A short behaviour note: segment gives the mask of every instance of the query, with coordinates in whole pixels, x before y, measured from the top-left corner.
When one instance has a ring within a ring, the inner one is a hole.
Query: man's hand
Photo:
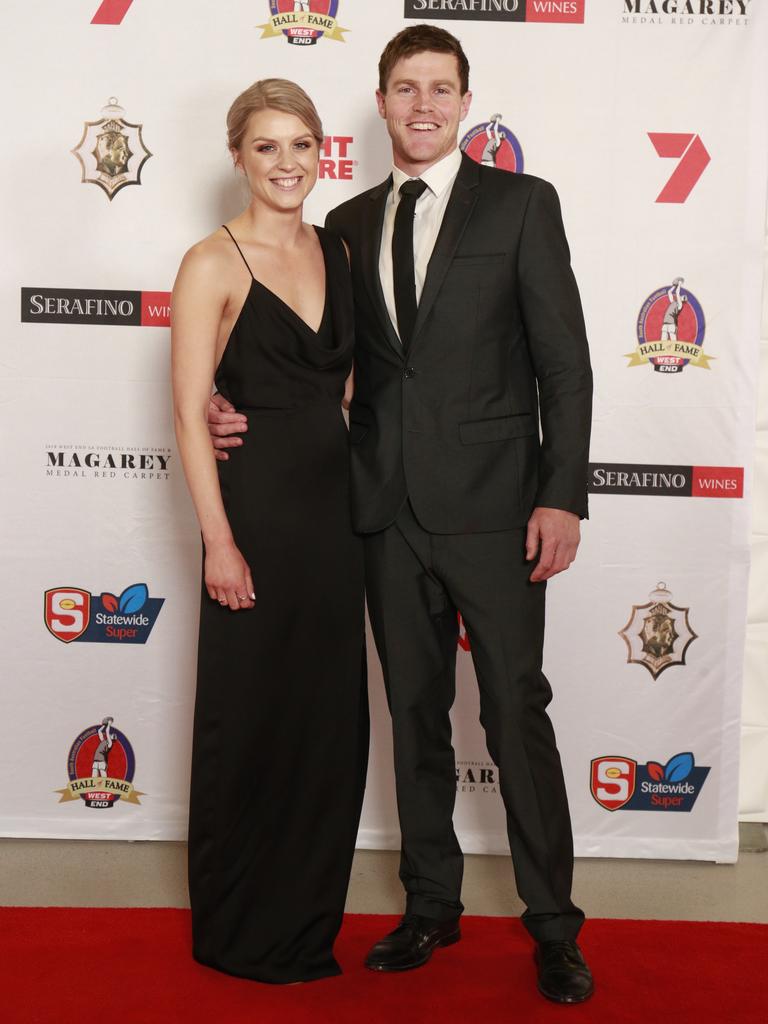
[[[210,398],[208,410],[208,428],[213,443],[215,458],[221,461],[226,461],[229,457],[225,449],[242,445],[243,439],[238,434],[248,430],[246,415],[237,412],[232,404],[221,395],[217,393]]]
[[[529,580],[534,583],[546,580],[568,568],[575,558],[580,539],[579,517],[575,514],[564,510],[541,507],[536,507],[533,512],[527,526],[526,547],[526,559],[531,562],[539,552],[539,560]]]

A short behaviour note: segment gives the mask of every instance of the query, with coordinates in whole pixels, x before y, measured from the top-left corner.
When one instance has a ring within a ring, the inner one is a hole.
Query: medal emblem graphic
[[[502,113],[491,114],[490,120],[476,125],[465,134],[460,143],[461,150],[482,166],[494,167],[512,172],[522,173],[524,164],[522,148],[517,138],[511,130],[502,123]]]
[[[125,112],[119,105],[116,97],[110,97],[109,102],[102,110],[102,117],[96,121],[85,121],[82,139],[72,151],[82,167],[82,183],[92,183],[100,187],[111,201],[118,192],[127,185],[139,185],[142,168],[152,154],[144,144],[142,136],[143,125],[129,122],[123,116]]]
[[[661,581],[649,595],[650,600],[645,604],[633,606],[629,621],[619,632],[626,644],[628,652],[627,662],[644,665],[655,681],[662,672],[674,665],[684,665],[686,652],[697,635],[689,625],[689,609],[671,604],[672,594]]]

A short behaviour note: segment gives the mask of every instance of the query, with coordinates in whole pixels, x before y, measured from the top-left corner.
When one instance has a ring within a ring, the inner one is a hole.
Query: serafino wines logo
[[[601,494],[739,499],[743,497],[744,477],[744,467],[684,466],[649,464],[589,463],[588,493]]]
[[[618,810],[672,812],[691,812],[710,771],[710,767],[696,765],[693,752],[682,752],[671,757],[664,766],[652,760],[641,766],[634,759],[622,756],[603,755],[590,761],[590,791],[596,802],[606,810],[613,812]]]
[[[109,25],[120,25],[132,4],[134,0],[102,0],[102,1],[92,19],[90,24]]]
[[[716,357],[703,354],[705,328],[704,312],[696,296],[688,289],[683,288],[684,277],[676,277],[671,284],[658,287],[644,301],[638,317],[636,329],[638,345],[634,352],[624,354],[629,360],[628,366],[633,367],[650,364],[657,373],[680,374],[688,364],[710,370],[709,362]]]
[[[59,803],[82,799],[87,807],[95,809],[110,809],[121,799],[130,804],[140,804],[139,797],[147,795],[133,786],[136,764],[135,755],[131,744],[125,734],[114,726],[114,717],[106,716],[100,723],[89,726],[78,735],[70,749],[67,760],[68,785],[64,789],[56,790],[60,797]]]
[[[688,133],[667,133],[649,132],[648,136],[660,158],[679,158],[679,163],[655,200],[656,203],[685,203],[710,161],[710,156],[698,134]]]
[[[482,166],[494,167],[512,172],[523,173],[523,153],[519,141],[513,132],[502,123],[502,114],[492,114],[488,121],[477,124],[464,135],[460,143],[461,150]]]
[[[134,291],[91,289],[70,289],[35,287],[21,287],[21,323],[66,323],[92,325],[170,327],[170,293],[157,291]]]
[[[98,598],[82,588],[61,586],[47,590],[44,595],[44,620],[46,628],[58,640],[67,644],[78,641],[99,643],[146,644],[164,602],[165,598],[149,598],[147,584],[137,583],[126,588],[119,596],[105,591]]]
[[[305,46],[316,44],[323,37],[342,42],[346,42],[343,33],[349,30],[338,25],[336,16],[338,12],[339,0],[269,0],[270,21],[257,27],[263,30],[261,38],[271,38],[283,35],[290,44]]]
[[[404,18],[422,20],[435,19],[501,22],[531,22],[584,23],[585,0],[404,0]]]

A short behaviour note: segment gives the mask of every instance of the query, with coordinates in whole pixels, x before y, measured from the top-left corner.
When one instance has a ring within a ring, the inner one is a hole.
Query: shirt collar
[[[430,191],[438,198],[452,183],[457,174],[461,164],[461,151],[458,146],[454,150],[430,167],[419,176],[427,185]],[[411,177],[395,165],[392,172],[393,178],[393,195],[398,194],[401,185]]]

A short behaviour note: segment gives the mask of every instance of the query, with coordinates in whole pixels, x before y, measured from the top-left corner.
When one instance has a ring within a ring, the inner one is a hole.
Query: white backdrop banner
[[[320,224],[331,207],[384,179],[390,169],[389,141],[374,104],[378,57],[386,41],[405,25],[431,20],[460,36],[470,59],[473,102],[459,141],[470,157],[550,179],[559,191],[591,341],[596,383],[591,510],[578,563],[550,585],[546,662],[579,855],[735,860],[740,703],[748,564],[748,539],[768,130],[766,0],[231,0],[225,5],[196,0],[71,0],[34,5],[15,0],[4,7],[3,65],[8,75],[3,175],[5,258],[1,275],[0,421],[4,432],[1,533],[4,676],[0,699],[0,835],[173,840],[185,838],[199,591],[200,541],[173,437],[169,385],[169,293],[182,252],[242,208],[248,200],[225,149],[224,116],[233,97],[259,77],[296,79],[315,98],[327,132],[317,186],[307,205],[307,218]],[[485,749],[469,646],[462,633],[454,722],[457,788],[456,826],[466,851],[500,853],[508,850],[497,772]],[[370,646],[373,748],[359,845],[386,848],[399,843],[392,781],[390,728],[378,663]]]

